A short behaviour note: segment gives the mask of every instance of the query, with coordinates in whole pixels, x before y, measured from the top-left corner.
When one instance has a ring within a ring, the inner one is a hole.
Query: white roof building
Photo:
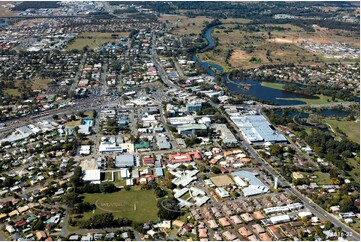
[[[125,178],[129,178],[130,177],[130,173],[128,169],[125,168],[120,170],[121,177],[122,179]]]
[[[235,182],[239,187],[243,187],[247,186],[247,182],[246,184],[239,176],[235,176],[234,178],[233,176],[233,179]]]
[[[237,171],[239,172],[235,172],[231,173],[235,176],[238,176],[243,179],[247,181],[250,185],[248,187],[242,188],[242,192],[243,192],[245,196],[251,196],[269,192],[269,188],[265,185],[257,178],[254,176],[256,175],[251,172],[247,171]]]
[[[175,126],[187,124],[194,124],[196,123],[194,117],[192,116],[187,116],[183,117],[178,117],[168,118],[168,120],[170,123],[170,124]]]
[[[84,173],[83,180],[86,181],[91,182],[89,183],[99,184],[101,179],[101,177],[100,170],[85,170]]]
[[[80,148],[80,153],[79,151],[80,155],[89,155],[90,153],[91,146],[89,145],[82,145]]]
[[[222,198],[229,197],[230,195],[228,191],[227,191],[222,187],[217,187],[215,190],[218,195]]]
[[[275,216],[269,218],[271,219],[269,219],[273,225],[274,224],[275,224],[287,222],[291,221],[289,215],[279,215],[281,216]]]
[[[298,213],[298,215],[300,218],[307,217],[311,217],[312,215],[312,213],[308,211],[302,211]]]
[[[243,115],[239,116],[231,116],[230,119],[235,123],[242,133],[246,139],[248,143],[252,144],[254,142],[287,142],[287,139],[282,135],[272,128],[272,125],[267,121],[263,115]]]

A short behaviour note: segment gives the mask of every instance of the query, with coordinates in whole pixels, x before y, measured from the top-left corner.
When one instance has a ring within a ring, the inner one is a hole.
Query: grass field
[[[4,94],[12,95],[15,96],[19,96],[20,94],[19,90],[14,88],[6,88],[8,89],[3,89]]]
[[[285,100],[293,100],[305,102],[307,104],[324,104],[331,103],[335,102],[330,99],[332,98],[327,96],[321,95],[314,95],[320,98],[316,99],[300,98],[278,98],[276,99]],[[335,100],[338,102],[342,101],[343,100],[337,99]]]
[[[90,118],[94,118],[94,115],[92,111],[86,111],[88,112],[84,112],[85,117]]]
[[[115,218],[126,217],[134,221],[140,222],[144,223],[150,221],[158,221],[157,212],[157,201],[154,194],[154,190],[141,190],[133,191],[135,190],[127,191],[123,190],[118,192],[107,194],[85,194],[83,202],[88,202],[97,206],[94,212],[94,214],[99,214],[103,213],[112,212]],[[93,216],[93,212],[85,212],[83,219],[87,219]]]
[[[325,118],[325,123],[330,124],[334,131],[337,126],[342,132],[344,132],[350,140],[360,144],[360,122],[350,121],[341,120],[341,121],[335,119],[327,118],[326,120]]]
[[[238,18],[229,18],[225,19],[222,19],[221,22],[224,23],[234,23],[245,24],[251,22],[251,20],[250,19]]]
[[[310,181],[317,183],[319,185],[331,184],[330,175],[327,173],[323,173],[320,171],[316,171],[311,173],[305,172],[301,172],[304,176],[305,177],[311,178],[313,176],[317,176],[317,178]]]
[[[78,37],[68,45],[67,49],[69,50],[76,49],[80,50],[84,48],[85,46],[89,46],[89,48],[93,49],[104,44],[108,42],[116,42],[120,37],[127,37],[129,36],[129,32],[118,32],[114,33],[108,32],[104,33],[96,32],[86,32],[81,34]],[[114,34],[118,34],[119,38],[112,38],[111,35]]]
[[[217,186],[224,186],[232,184],[234,184],[233,180],[227,175],[222,175],[218,176],[215,176],[210,178],[213,183]]]
[[[76,120],[68,122],[67,122],[65,126],[66,126],[67,129],[73,129],[75,127],[80,125],[81,124],[81,120],[79,119],[80,120]]]
[[[202,30],[206,25],[204,24],[207,22],[211,22],[213,19],[202,16],[198,16],[194,18],[189,18],[185,16],[179,15],[163,15],[158,19],[162,22],[169,24],[173,27],[172,33],[177,34],[200,34]]]
[[[349,164],[354,168],[351,169],[353,170],[349,172],[351,177],[356,181],[359,181],[360,179],[360,158],[356,157],[354,158],[349,158],[348,160]]]
[[[271,82],[267,82],[263,81],[262,83],[261,81],[261,86],[263,86],[279,90],[284,90],[283,86],[284,84],[277,83]]]
[[[72,129],[77,126],[81,125],[81,118],[78,120],[76,120],[68,122],[65,124],[66,128],[71,129]],[[92,111],[86,111],[88,112],[84,112],[84,119],[85,117],[90,118],[94,118],[93,113]]]
[[[215,48],[207,52],[198,54],[201,60],[210,60],[215,63],[224,66],[230,65],[233,68],[255,68],[261,65],[266,64],[297,63],[295,64],[313,64],[322,62],[325,59],[320,55],[312,53],[303,49],[298,46],[303,40],[308,40],[320,43],[332,43],[337,41],[344,42],[359,48],[359,38],[354,33],[338,30],[331,30],[315,27],[316,31],[312,33],[306,32],[303,28],[288,24],[266,24],[256,32],[245,29],[238,29],[238,24],[232,24],[232,22],[237,22],[237,19],[227,19],[222,26],[216,26],[212,34],[212,39],[219,38],[219,45]],[[269,27],[282,27],[287,30],[273,30],[269,31]],[[260,61],[254,62],[249,62],[252,57],[256,58]],[[241,28],[243,27],[241,23],[247,21],[244,19],[240,19]],[[227,62],[227,55],[229,58],[229,51],[231,51],[230,57]],[[333,59],[328,59],[327,62],[333,62]]]
[[[330,175],[328,173],[324,173],[319,171],[312,173],[317,176],[317,179],[316,180],[317,184],[330,184]]]
[[[37,79],[32,82],[32,84],[31,88],[34,90],[42,89],[46,89],[48,88],[48,84],[53,80],[50,79]]]

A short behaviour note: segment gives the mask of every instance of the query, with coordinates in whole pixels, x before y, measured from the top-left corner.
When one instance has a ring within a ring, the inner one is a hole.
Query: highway
[[[160,76],[162,81],[169,87],[176,89],[179,89],[179,87],[171,81],[169,80],[168,76],[165,71],[162,65],[160,65],[157,58],[157,54],[155,48],[155,40],[156,36],[153,32],[152,44],[151,53],[151,57],[153,62],[155,66],[158,71],[159,76]]]
[[[252,158],[264,169],[271,175],[279,177],[279,184],[289,193],[300,199],[307,209],[322,220],[328,220],[333,223],[336,227],[341,227],[343,231],[350,235],[350,239],[358,242],[360,238],[360,234],[341,222],[335,217],[316,204],[306,196],[302,194],[265,160],[261,158],[251,145],[247,143],[237,127],[224,111],[220,109],[220,105],[210,101],[209,102],[212,106],[218,109],[237,132],[236,134],[241,141],[241,147],[245,150],[249,152],[251,158]],[[56,114],[58,115],[93,109],[99,109],[101,105],[114,102],[108,98],[103,96],[98,96],[84,99],[77,101],[75,105],[60,109],[44,111],[30,116],[18,119],[16,124],[13,120],[4,122],[7,126],[0,130],[0,132],[6,132],[11,130],[52,116]],[[168,76],[157,58],[157,54],[155,48],[155,34],[153,34],[152,42],[151,55],[152,60],[164,84],[171,88],[181,90],[176,84],[169,80]],[[338,103],[321,104],[305,105],[280,106],[262,105],[257,105],[258,109],[291,108],[318,107],[336,107],[340,105],[345,107],[353,105],[355,104],[352,102],[342,102]],[[179,149],[172,136],[169,136],[173,145],[173,149]],[[161,110],[161,117],[163,122],[166,123],[163,112]],[[159,151],[160,154],[169,153],[164,151]],[[168,134],[172,134],[168,129],[168,127],[166,127]],[[77,74],[76,80],[79,76]]]
[[[81,111],[87,110],[92,108],[95,107],[98,101],[104,101],[105,97],[95,97],[93,98],[86,98],[76,102],[73,106],[69,106],[64,108],[59,109],[47,110],[21,118],[15,120],[13,119],[8,121],[2,122],[6,125],[4,128],[0,129],[0,132],[6,132],[22,126],[42,120],[51,117],[56,114],[56,115],[60,115],[70,113],[75,113]],[[91,105],[88,104],[91,103]]]

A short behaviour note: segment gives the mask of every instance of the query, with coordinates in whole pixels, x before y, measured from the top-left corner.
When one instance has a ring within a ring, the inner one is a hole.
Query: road
[[[21,118],[14,120],[10,120],[3,122],[6,126],[0,130],[0,132],[6,132],[17,128],[23,126],[34,123],[41,120],[52,117],[54,115],[62,115],[72,113],[76,113],[76,112],[88,110],[96,107],[100,105],[100,101],[104,105],[108,104],[112,102],[109,98],[102,96],[97,97],[90,97],[86,98],[76,101],[74,105],[59,109],[48,110]]]
[[[187,79],[187,76],[185,76],[183,71],[179,65],[178,61],[173,57],[172,59],[175,67],[176,67],[176,69],[179,75],[180,79],[185,80]]]
[[[103,4],[104,10],[110,14],[108,15],[111,15],[118,18],[122,19],[126,19],[126,17],[119,15],[113,13],[113,10],[109,3],[106,1],[102,2]]]
[[[172,148],[178,152],[180,152],[180,150],[179,146],[174,137],[172,132],[170,131],[166,121],[165,115],[162,107],[160,107],[160,116],[161,120],[165,127],[165,129],[169,137],[170,141],[172,145]]]
[[[111,228],[93,229],[81,229],[73,231],[72,232],[71,234],[78,234],[85,235],[89,233],[93,234],[96,233],[104,233],[105,231],[108,232],[115,232],[120,230],[125,232],[127,231],[131,231],[134,233],[136,242],[137,241],[142,241],[142,236],[139,232],[135,230],[131,227],[119,227],[115,228]]]
[[[354,103],[356,102],[337,102],[333,103],[317,104],[310,104],[292,105],[282,105],[278,106],[274,105],[265,105],[267,104],[261,105],[261,108],[268,109],[285,109],[290,108],[295,109],[299,109],[307,107],[314,108],[322,108],[322,107],[326,108],[339,107],[337,106],[348,107],[356,104]]]
[[[227,120],[230,125],[232,125],[237,132],[237,136],[242,140],[241,145],[244,149],[250,153],[250,157],[256,160],[256,162],[270,174],[275,177],[279,177],[279,185],[286,188],[284,189],[294,195],[303,202],[305,206],[314,214],[323,220],[328,220],[336,226],[342,228],[343,231],[351,235],[350,238],[355,241],[359,241],[360,237],[360,234],[341,222],[336,218],[332,215],[316,204],[310,199],[302,194],[294,187],[277,171],[266,161],[260,157],[258,153],[255,151],[251,145],[244,141],[245,139],[240,132],[238,128],[229,118],[220,107],[220,105],[210,101],[208,103],[219,110]],[[169,80],[162,66],[159,64],[154,46],[155,42],[155,37],[153,37],[152,50],[151,49],[153,63],[155,64],[163,82],[169,87],[179,89],[179,87]],[[339,105],[346,106],[350,106],[355,104],[351,102],[344,102],[342,103],[319,104],[309,105],[303,105],[281,106],[262,105],[262,108],[293,108],[316,107],[334,107]]]
[[[283,177],[283,175],[273,168],[267,161],[260,157],[258,153],[254,150],[252,146],[246,142],[242,142],[251,155],[251,158],[254,158],[257,162],[261,164],[261,167],[265,169],[268,172],[274,177],[278,177],[279,179],[280,186],[285,187],[286,191],[300,199],[307,209],[322,220],[328,220],[332,223],[337,227],[341,227],[343,231],[351,235],[350,238],[355,241],[359,241],[360,235],[355,231],[346,225],[341,222],[336,218],[332,215],[319,206],[306,196],[301,193]],[[234,126],[237,131],[238,136],[243,140],[245,140],[241,133],[239,131],[235,124],[226,116],[229,122]]]
[[[151,53],[151,57],[153,62],[155,66],[158,71],[158,73],[161,78],[161,79],[167,86],[175,89],[179,89],[179,87],[171,81],[169,80],[168,76],[165,71],[162,65],[160,65],[157,58],[157,54],[155,48],[155,44],[156,36],[153,32],[152,44]]]
[[[81,72],[82,74],[84,64],[87,57],[87,53],[86,52],[83,56],[79,66],[79,68],[74,79],[72,84],[69,90],[69,94],[70,93],[74,92],[76,88],[80,78]]]

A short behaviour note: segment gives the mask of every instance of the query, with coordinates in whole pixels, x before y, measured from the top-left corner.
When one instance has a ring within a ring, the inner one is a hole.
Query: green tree
[[[351,198],[350,197],[346,197],[340,201],[340,211],[343,212],[349,212],[353,210],[354,208],[353,202]]]
[[[45,226],[44,227],[44,222],[40,219],[36,221],[35,221],[31,227],[31,229],[35,231],[38,230],[43,230]]]
[[[168,181],[167,180],[166,185],[167,188],[172,190],[176,188],[176,185],[171,182],[172,181]]]
[[[213,166],[211,169],[212,172],[216,174],[220,174],[221,172],[220,168],[217,166]]]
[[[80,199],[78,194],[74,192],[71,192],[67,194],[64,197],[65,203],[68,207],[71,212],[73,213],[77,204],[80,202]]]
[[[158,213],[158,217],[162,219],[170,220],[174,220],[175,219],[182,214],[181,213],[181,212],[178,205],[178,201],[174,198],[166,199],[168,198],[164,199],[163,199],[158,202],[158,209],[159,209]]]
[[[326,230],[328,230],[332,228],[333,226],[333,225],[330,221],[326,220],[328,221],[325,221],[325,225],[324,225]]]
[[[100,184],[100,191],[103,193],[111,193],[115,191],[116,189],[115,185],[113,183],[109,182],[104,182]]]
[[[277,157],[281,155],[282,155],[283,152],[281,147],[279,146],[281,145],[275,144],[271,146],[270,149],[270,154],[273,156],[277,156]]]
[[[206,171],[206,167],[202,165],[200,166],[199,167],[200,172],[205,172]]]

